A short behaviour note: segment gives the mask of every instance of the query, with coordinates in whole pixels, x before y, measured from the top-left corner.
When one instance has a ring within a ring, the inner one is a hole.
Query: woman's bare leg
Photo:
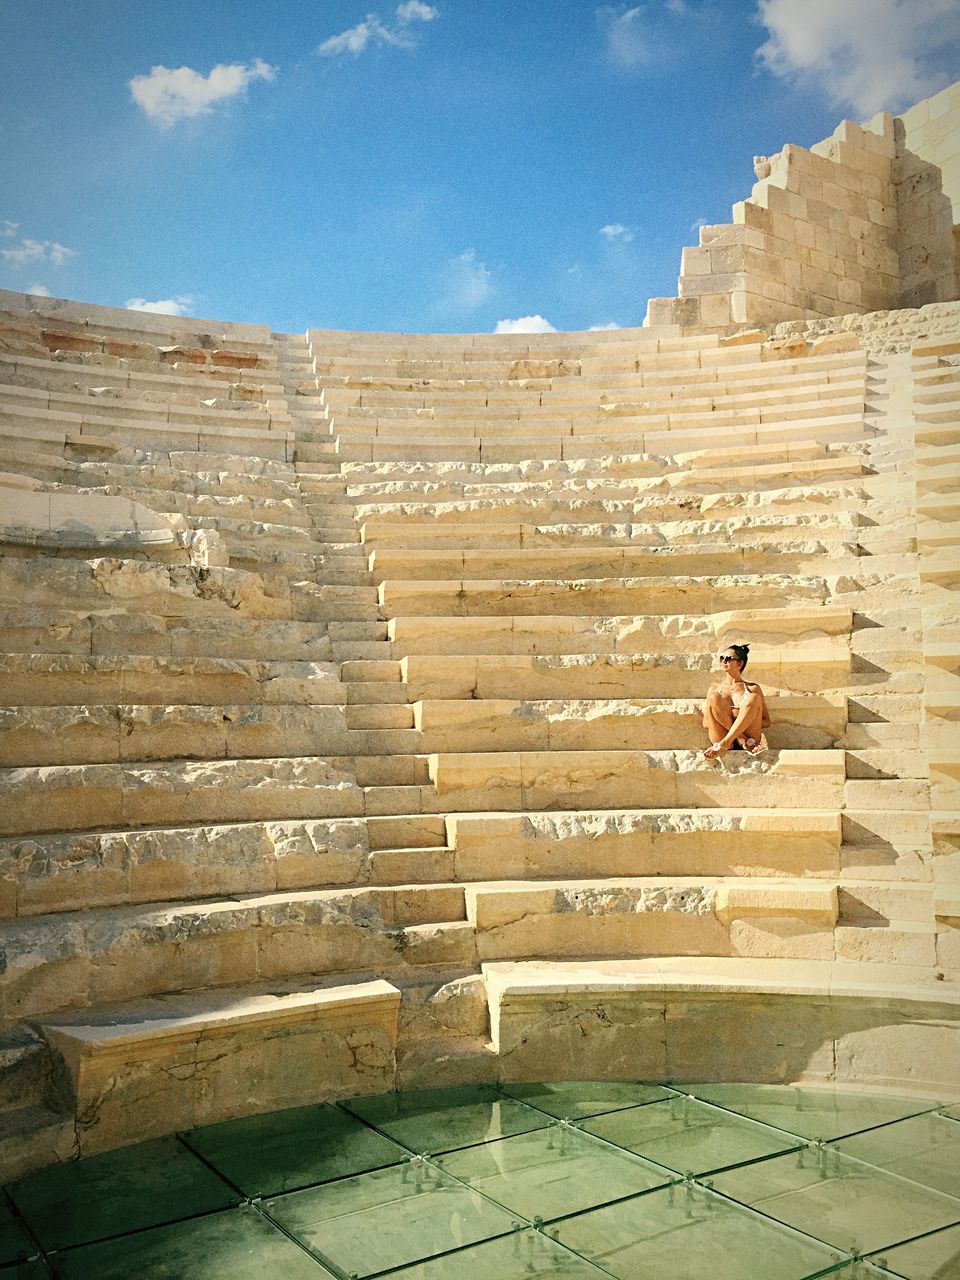
[[[762,754],[766,747],[763,735],[765,705],[760,695],[749,695],[736,713],[730,704],[716,691],[710,691],[704,709],[704,724],[713,745],[723,742],[737,741],[749,754]]]
[[[734,723],[734,709],[731,703],[727,702],[717,691],[713,690],[709,693],[705,703],[703,723],[712,744],[722,740]]]

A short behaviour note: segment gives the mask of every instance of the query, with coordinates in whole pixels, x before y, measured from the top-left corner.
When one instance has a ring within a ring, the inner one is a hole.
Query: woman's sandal
[[[744,749],[751,758],[756,759],[762,758],[767,755],[768,749],[763,743],[752,738],[748,738],[744,740]]]

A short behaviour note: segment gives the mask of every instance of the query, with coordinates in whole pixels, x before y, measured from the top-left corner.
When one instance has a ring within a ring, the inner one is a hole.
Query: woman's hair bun
[[[741,664],[741,669],[746,665],[748,658],[750,645],[745,644],[730,644],[728,647],[733,650]]]

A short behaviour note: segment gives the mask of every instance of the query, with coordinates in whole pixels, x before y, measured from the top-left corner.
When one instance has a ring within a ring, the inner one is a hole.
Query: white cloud
[[[435,7],[417,0],[406,0],[396,8],[396,16],[399,22],[405,25],[415,21],[431,21],[439,17],[439,11]]]
[[[705,217],[700,215],[690,226],[690,231],[695,232],[699,231],[699,229],[705,226],[711,225],[710,221]]]
[[[759,60],[775,75],[821,86],[835,104],[848,106],[864,119],[883,109],[897,110],[938,90],[949,81],[931,62],[946,43],[955,39],[960,25],[960,0],[824,0],[758,0],[758,19],[768,32],[768,38],[758,51]]]
[[[406,0],[395,10],[396,26],[387,26],[376,12],[369,13],[363,22],[323,41],[314,51],[317,56],[334,57],[348,53],[358,57],[368,46],[382,44],[403,48],[415,48],[415,41],[406,29],[413,23],[431,21],[439,17],[439,11],[434,7],[419,0]]]
[[[51,292],[45,285],[38,283],[34,283],[25,290],[26,294],[41,297],[52,297]]]
[[[129,299],[123,304],[127,309],[154,314],[172,316],[179,316],[188,315],[193,304],[194,300],[191,295],[180,295],[173,298],[151,301],[137,297]]]
[[[402,46],[404,40],[385,26],[375,14],[370,14],[366,20],[349,29],[322,42],[313,52],[321,56],[331,57],[346,53],[358,55],[371,43],[382,43]]]
[[[602,324],[589,326],[588,331],[593,332],[618,330],[622,327],[618,324],[613,322]]]
[[[478,258],[475,250],[471,248],[447,261],[444,272],[446,285],[445,290],[445,300],[447,305],[459,310],[473,310],[489,299],[495,292],[492,273],[485,263]]]
[[[622,224],[617,223],[615,224],[608,224],[601,228],[599,233],[609,241],[620,241],[626,243],[630,243],[634,238],[634,232]]]
[[[497,334],[540,333],[551,333],[557,331],[551,323],[538,313],[514,319],[503,319],[498,321],[493,332]]]
[[[46,240],[42,241],[24,237],[16,248],[0,249],[0,259],[14,266],[22,266],[28,263],[45,262],[57,267],[62,266],[71,258],[76,256],[76,251],[56,242]],[[9,223],[8,225],[16,229],[17,224]],[[14,234],[5,230],[5,236]]]
[[[5,238],[13,237],[18,229],[19,224],[8,219],[3,219],[0,223],[0,234]]]
[[[169,127],[181,120],[210,114],[214,104],[232,98],[244,91],[251,82],[258,80],[273,81],[278,69],[257,58],[250,64],[218,64],[205,76],[187,66],[174,69],[154,65],[149,75],[134,76],[128,83],[132,96],[148,117],[163,127]]]
[[[630,69],[650,61],[653,51],[641,24],[642,10],[640,6],[624,9],[608,6],[597,9],[597,17],[606,30],[607,55],[614,65],[623,69]]]

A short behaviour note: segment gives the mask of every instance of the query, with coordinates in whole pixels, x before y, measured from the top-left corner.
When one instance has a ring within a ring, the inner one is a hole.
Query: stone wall
[[[676,323],[686,332],[729,332],[732,328],[919,306],[955,299],[958,295],[953,208],[932,155],[951,145],[949,131],[928,144],[916,130],[912,134],[928,149],[926,156],[909,149],[905,122],[882,113],[865,126],[843,120],[831,136],[808,149],[790,143],[773,157],[755,156],[756,183],[747,199],[733,206],[733,224],[701,227],[699,247],[684,248],[677,297],[650,299],[645,324]]]
[[[960,223],[960,81],[933,96],[912,106],[896,122],[898,138],[901,130],[904,149],[940,170],[942,190],[951,201],[954,224]]]

